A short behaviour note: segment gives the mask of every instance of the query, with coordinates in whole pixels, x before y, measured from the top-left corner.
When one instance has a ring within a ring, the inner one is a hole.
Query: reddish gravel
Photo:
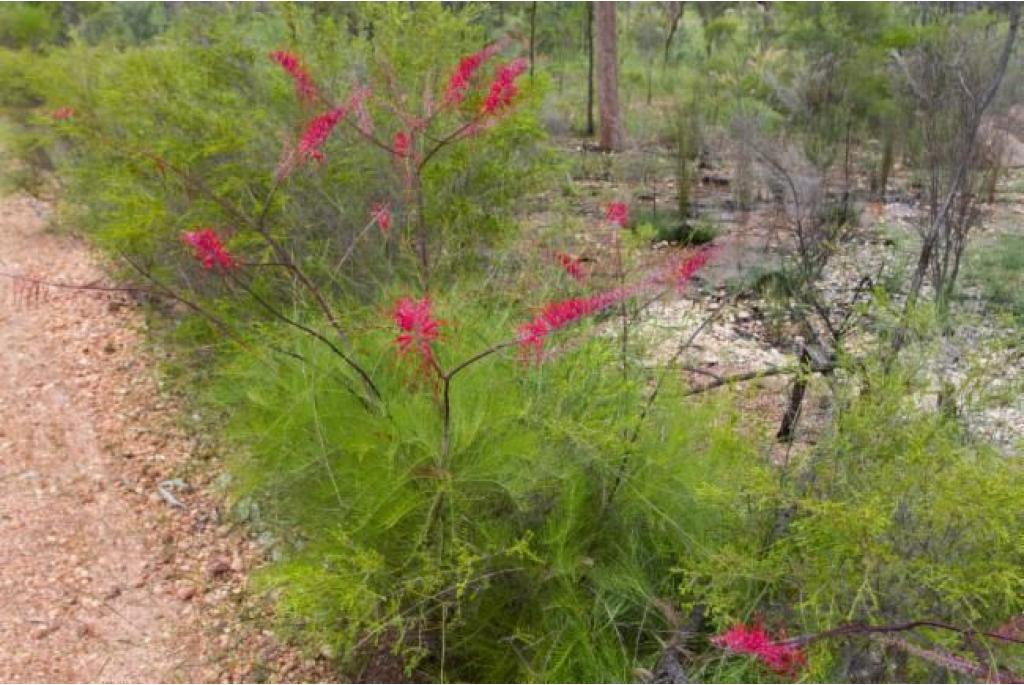
[[[226,524],[219,501],[208,486],[215,469],[196,467],[195,442],[179,428],[180,407],[159,388],[155,359],[143,344],[143,318],[132,300],[123,293],[62,289],[0,277],[0,594],[0,681],[77,682],[140,682],[254,680],[315,680],[327,673],[325,664],[278,644],[266,629],[266,608],[246,594],[246,570],[260,562],[262,553],[241,528]],[[46,232],[48,206],[26,197],[0,199],[0,272],[64,283],[109,283],[87,247],[78,240]],[[185,508],[171,507],[158,493],[159,482],[181,477],[190,487],[172,492]]]

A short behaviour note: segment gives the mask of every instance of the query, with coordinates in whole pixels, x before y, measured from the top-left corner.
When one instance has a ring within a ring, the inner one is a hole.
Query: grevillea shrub
[[[366,7],[380,61],[361,61],[372,46],[324,30],[306,9],[254,13],[235,8],[188,8],[157,44],[113,54],[76,46],[53,53],[34,86],[51,97],[34,113],[86,227],[164,297],[204,316],[165,318],[186,337],[214,343],[222,354],[188,390],[201,393],[235,450],[230,467],[239,510],[273,536],[276,560],[255,577],[277,599],[281,624],[319,653],[333,653],[346,676],[389,656],[422,680],[517,681],[628,681],[676,658],[694,680],[851,679],[847,663],[898,647],[915,660],[890,659],[876,679],[925,680],[947,675],[1021,668],[1005,644],[979,641],[1021,615],[1022,468],[970,441],[950,418],[921,412],[907,396],[919,380],[905,369],[880,374],[869,358],[836,371],[852,379],[821,442],[783,468],[770,463],[754,422],[722,395],[694,399],[674,369],[650,369],[645,340],[620,334],[649,298],[688,284],[715,253],[703,250],[617,270],[544,251],[536,257],[551,288],[512,290],[500,269],[452,275],[437,264],[480,243],[465,218],[511,209],[517,162],[531,168],[529,92],[515,54],[462,37],[466,19],[438,8]],[[443,115],[465,123],[465,139],[435,155],[411,187],[408,166],[430,149],[414,112],[430,111],[438,101],[460,110]],[[422,197],[429,220],[433,287],[423,289],[408,198]],[[390,79],[409,100],[401,114],[385,112],[364,87]],[[621,204],[594,223],[627,244],[630,207]],[[929,619],[933,622],[895,637],[875,627]],[[375,130],[385,148],[361,144]]]
[[[486,49],[474,71],[459,62],[482,52],[482,31],[472,23],[473,9],[453,14],[438,5],[408,6],[367,4],[355,9],[361,35],[352,38],[310,7],[276,8],[264,13],[242,5],[223,8],[182,7],[167,30],[148,43],[121,51],[76,42],[18,65],[18,77],[38,105],[31,134],[46,136],[46,166],[56,166],[62,177],[63,219],[89,231],[100,243],[140,261],[170,283],[183,286],[176,235],[203,225],[230,229],[229,247],[251,248],[261,241],[236,213],[258,217],[319,282],[341,282],[362,298],[373,299],[380,285],[417,269],[417,226],[422,218],[432,270],[440,279],[458,254],[460,269],[487,263],[479,257],[513,231],[518,198],[539,187],[552,167],[534,116],[544,80],[529,81],[502,68],[519,58],[519,47],[505,40]],[[405,163],[419,164],[430,151],[429,139],[442,138],[475,121],[422,165],[412,193]],[[388,206],[387,236],[362,232],[375,206]],[[398,133],[409,136],[409,156],[400,163],[388,148]],[[500,83],[501,107],[483,116],[492,81]],[[250,261],[272,261],[272,255],[249,250]],[[448,102],[452,79],[460,96]],[[54,122],[54,112],[76,114]]]
[[[654,607],[678,597],[682,565],[701,567],[721,553],[753,555],[771,524],[776,480],[737,428],[738,416],[728,402],[704,402],[679,411],[680,385],[668,381],[635,440],[629,440],[649,391],[644,382],[624,381],[618,369],[618,345],[604,336],[588,336],[593,320],[585,319],[550,344],[569,343],[539,363],[522,363],[513,347],[467,367],[450,386],[451,421],[447,439],[441,406],[442,390],[423,366],[423,344],[441,369],[449,370],[475,354],[500,331],[513,338],[519,317],[472,305],[479,293],[458,289],[442,300],[399,300],[395,309],[378,314],[385,325],[360,338],[356,350],[372,367],[387,411],[371,411],[353,394],[339,390],[331,353],[312,343],[297,348],[312,363],[300,366],[280,358],[241,358],[215,388],[216,401],[227,410],[229,435],[248,448],[235,464],[242,492],[258,493],[263,519],[273,521],[286,560],[264,571],[259,582],[277,594],[285,623],[301,623],[314,645],[328,644],[351,670],[383,645],[395,650],[405,666],[428,679],[483,681],[628,681],[635,666],[653,667],[669,620]],[[434,320],[444,321],[440,338],[432,335]]]

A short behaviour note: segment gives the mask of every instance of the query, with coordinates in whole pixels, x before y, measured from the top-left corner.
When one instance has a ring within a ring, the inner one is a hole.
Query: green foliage
[[[1019,531],[1024,512],[1021,496],[1024,473],[1018,461],[1005,459],[983,445],[965,444],[954,421],[940,414],[922,412],[912,400],[915,378],[902,373],[887,375],[874,371],[865,379],[863,388],[843,399],[830,439],[820,446],[801,478],[806,488],[797,501],[799,513],[773,554],[785,567],[785,579],[800,596],[795,608],[809,630],[851,621],[884,622],[924,616],[958,625],[990,629],[1024,609],[1024,554]],[[956,649],[957,636],[946,634],[932,637],[947,648]]]
[[[512,356],[491,358],[466,370],[453,385],[451,451],[444,454],[437,388],[409,376],[413,360],[394,359],[385,334],[370,334],[363,342],[386,400],[382,412],[367,411],[328,369],[338,366],[319,349],[302,347],[311,364],[243,358],[217,383],[216,399],[230,417],[229,435],[247,450],[237,463],[243,494],[259,493],[264,518],[273,521],[286,545],[288,562],[267,570],[262,582],[278,591],[286,618],[302,621],[318,642],[330,643],[350,663],[378,639],[398,637],[407,667],[456,680],[627,681],[636,665],[654,666],[666,618],[652,612],[657,601],[670,601],[686,573],[727,566],[734,557],[754,554],[769,517],[774,480],[737,429],[738,414],[725,403],[711,402],[679,408],[678,394],[668,385],[635,444],[627,439],[643,397],[641,386],[624,382],[614,363],[615,345],[598,338],[536,369],[517,363]],[[439,355],[444,367],[478,350],[495,329],[509,328],[507,317],[466,306],[470,293],[457,293],[438,306],[440,318],[452,322]]]
[[[980,284],[987,299],[998,308],[1008,311],[1019,321],[1024,321],[1024,237],[1005,233],[992,243],[979,245],[966,257],[967,277],[968,281]]]
[[[61,28],[60,22],[56,15],[59,5],[47,3],[10,2],[0,6],[0,46],[17,49],[24,48],[38,49],[44,45],[53,42],[57,37]]]
[[[234,235],[229,247],[242,251],[255,246],[251,234],[214,194],[249,216],[261,213],[285,144],[294,144],[311,113],[299,110],[290,80],[267,56],[268,51],[295,43],[327,96],[341,101],[367,73],[385,98],[392,97],[384,79],[397,79],[393,86],[418,98],[426,83],[442,83],[461,55],[479,48],[482,37],[465,13],[453,14],[431,4],[414,8],[363,6],[361,20],[373,25],[373,41],[349,36],[307,8],[287,6],[266,13],[247,6],[181,8],[170,28],[147,43],[117,52],[79,42],[32,61],[24,79],[27,92],[41,94],[50,108],[73,106],[78,116],[55,125],[39,115],[36,130],[51,130],[72,145],[49,149],[66,183],[66,217],[92,233],[101,244],[157,264],[165,277],[186,257],[176,239],[182,229],[214,225]],[[544,83],[524,84],[518,110],[477,136],[444,149],[424,171],[425,218],[442,258],[501,242],[513,226],[510,214],[519,196],[538,188],[550,163],[534,114]],[[279,239],[310,262],[304,266],[316,274],[346,252],[366,225],[372,203],[388,200],[403,235],[416,207],[409,205],[388,153],[365,143],[353,129],[338,129],[325,147],[326,165],[299,168],[275,194],[265,219]],[[379,246],[363,239],[341,277],[367,290],[402,266],[401,260],[379,260]],[[385,106],[373,104],[370,112],[382,137],[402,127]],[[428,50],[407,38],[413,31],[433,47]]]

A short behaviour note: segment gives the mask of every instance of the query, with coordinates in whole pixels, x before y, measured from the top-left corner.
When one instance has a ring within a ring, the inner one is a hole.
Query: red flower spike
[[[320,148],[326,141],[335,127],[347,115],[347,109],[343,107],[338,107],[314,118],[307,126],[299,142],[298,149],[299,154],[323,162],[324,156]]]
[[[53,111],[50,115],[53,120],[60,121],[67,120],[75,116],[76,112],[74,108],[65,106]]]
[[[392,144],[393,151],[396,158],[404,158],[408,156],[409,150],[411,143],[411,136],[404,131],[399,131],[394,136]]]
[[[483,64],[499,51],[500,47],[499,43],[493,43],[477,53],[465,56],[461,59],[455,72],[450,79],[445,92],[444,103],[448,105],[461,103],[468,92],[474,75]]]
[[[518,91],[515,81],[520,75],[526,71],[528,65],[526,59],[519,58],[498,68],[482,108],[483,114],[494,114],[511,104]]]
[[[629,224],[629,217],[628,206],[622,202],[611,202],[606,209],[606,218],[609,223],[624,228]]]
[[[215,267],[226,270],[234,268],[237,264],[234,258],[226,249],[214,230],[208,228],[182,232],[182,241],[193,248],[195,258],[199,260],[205,269],[211,269]]]
[[[518,330],[518,340],[520,349],[524,356],[529,356],[531,352],[535,357],[539,357],[546,338],[549,334],[585,317],[599,312],[621,302],[634,294],[635,289],[620,288],[586,298],[574,298],[547,304],[533,320],[521,325]]]
[[[371,213],[371,220],[376,222],[381,232],[386,235],[389,231],[391,220],[391,211],[389,203],[375,203],[372,208]]]
[[[586,281],[587,275],[581,259],[565,253],[557,252],[554,255],[565,272],[577,281],[582,283]]]
[[[398,347],[399,353],[404,355],[412,350],[418,351],[421,356],[423,371],[435,365],[431,343],[439,337],[439,328],[442,323],[432,317],[430,301],[428,297],[417,300],[407,297],[403,297],[396,302],[393,314],[395,322],[401,333],[395,338],[395,342]]]
[[[310,75],[296,55],[285,51],[276,51],[269,54],[270,58],[279,64],[292,78],[295,84],[296,94],[303,102],[312,103],[318,98],[318,92]]]
[[[806,657],[797,646],[773,641],[759,623],[749,627],[742,624],[738,624],[719,636],[712,638],[711,642],[714,646],[739,653],[752,655],[773,671],[782,675],[795,675],[806,663]]]

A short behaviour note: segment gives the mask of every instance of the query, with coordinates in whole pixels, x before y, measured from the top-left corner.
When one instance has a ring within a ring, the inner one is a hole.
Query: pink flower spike
[[[297,95],[302,102],[313,103],[318,97],[318,92],[308,72],[304,67],[298,57],[292,53],[285,51],[274,51],[269,54],[270,58],[279,64],[293,79]]]
[[[226,270],[234,268],[237,264],[235,260],[225,247],[213,229],[206,228],[182,232],[182,241],[193,248],[195,258],[199,260],[205,269],[211,269],[215,267]]]
[[[299,155],[323,161],[324,156],[320,149],[337,125],[347,115],[347,109],[343,107],[338,107],[314,118],[307,126],[299,142],[298,149]]]
[[[760,624],[755,624],[750,627],[739,624],[720,635],[712,638],[711,642],[714,646],[739,653],[752,655],[774,672],[784,675],[795,675],[806,663],[806,657],[797,646],[773,641]]]
[[[444,103],[448,105],[461,103],[464,99],[470,88],[473,77],[480,67],[495,54],[500,50],[500,43],[493,43],[478,52],[462,57],[456,70],[451,76],[445,92]]]
[[[50,115],[53,120],[60,121],[67,120],[74,117],[76,113],[75,109],[71,107],[65,106],[53,111]]]
[[[627,299],[635,294],[635,289],[619,288],[585,298],[576,298],[550,303],[531,321],[521,325],[518,330],[518,342],[524,358],[532,354],[535,358],[539,358],[546,338],[549,334],[567,326],[585,317],[595,314]]]
[[[606,209],[606,218],[609,223],[624,228],[629,224],[629,217],[628,206],[622,202],[611,202]]]
[[[495,114],[510,105],[512,101],[518,93],[518,89],[515,80],[526,71],[528,65],[526,59],[519,58],[498,68],[482,108],[484,114]]]
[[[371,219],[376,222],[381,232],[386,235],[389,231],[391,220],[391,211],[389,203],[375,203],[372,208],[371,213]]]
[[[397,300],[393,313],[395,323],[401,332],[395,339],[399,353],[403,355],[412,350],[418,351],[421,357],[423,371],[435,366],[433,350],[431,346],[432,342],[439,337],[439,328],[442,323],[432,317],[430,301],[428,297],[417,300],[407,297]]]

